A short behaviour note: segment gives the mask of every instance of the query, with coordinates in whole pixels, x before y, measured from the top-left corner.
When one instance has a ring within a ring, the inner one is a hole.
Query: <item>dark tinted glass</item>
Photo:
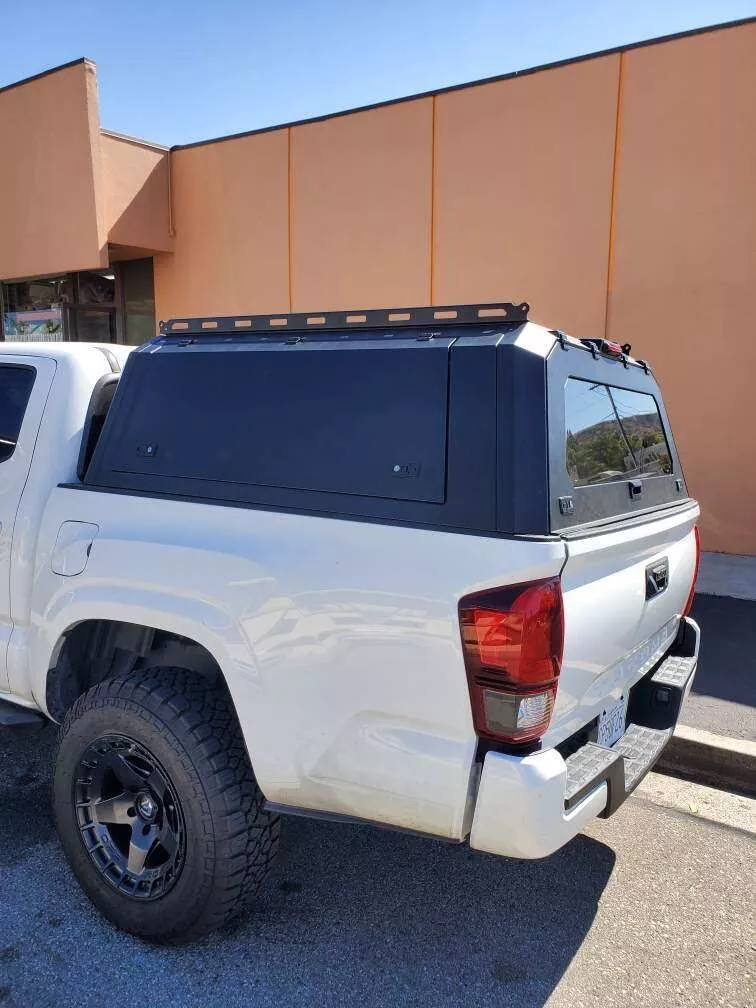
[[[138,345],[152,338],[155,334],[155,303],[153,269],[153,261],[151,257],[119,262],[119,268],[125,311],[125,342],[131,345]]]
[[[0,365],[0,462],[6,461],[13,454],[35,377],[35,371],[31,368]]]
[[[566,455],[568,472],[573,485],[577,487],[611,481],[672,473],[672,464],[660,414],[654,398],[647,394],[571,378],[567,381],[565,389],[566,417]]]

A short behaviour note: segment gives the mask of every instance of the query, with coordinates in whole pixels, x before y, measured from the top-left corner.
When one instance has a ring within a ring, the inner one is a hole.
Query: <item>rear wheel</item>
[[[276,849],[279,829],[277,818],[264,811],[264,799],[254,779],[232,705],[225,691],[196,674],[178,668],[145,670],[98,684],[78,699],[66,717],[61,730],[54,780],[54,811],[64,851],[82,887],[101,912],[120,928],[155,941],[175,942],[192,940],[223,924],[242,910],[264,878]]]

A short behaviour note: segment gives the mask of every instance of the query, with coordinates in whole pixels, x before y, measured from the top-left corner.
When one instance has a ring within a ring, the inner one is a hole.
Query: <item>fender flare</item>
[[[55,663],[66,636],[74,627],[86,621],[105,620],[141,625],[185,637],[202,646],[216,662],[226,683],[237,713],[250,757],[254,764],[252,748],[241,713],[247,704],[259,701],[260,682],[251,642],[237,621],[219,605],[191,596],[181,596],[149,588],[131,588],[120,585],[82,585],[73,590],[61,593],[53,599],[48,610],[40,620],[30,642],[30,688],[36,704],[50,718],[46,696],[48,671]]]

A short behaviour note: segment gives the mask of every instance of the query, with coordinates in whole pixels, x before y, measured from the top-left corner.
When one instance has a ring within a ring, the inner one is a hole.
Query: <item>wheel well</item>
[[[108,620],[89,620],[76,625],[64,635],[61,646],[57,648],[57,657],[47,676],[46,699],[48,710],[53,718],[59,721],[80,695],[95,685],[107,679],[136,669],[165,666],[180,667],[199,673],[212,681],[223,681],[222,673],[216,661],[207,649],[191,639],[149,626]]]

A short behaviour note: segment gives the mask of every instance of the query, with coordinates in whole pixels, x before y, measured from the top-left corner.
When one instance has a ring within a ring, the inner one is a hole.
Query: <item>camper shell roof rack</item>
[[[496,302],[470,305],[456,305],[300,313],[285,314],[239,315],[216,317],[177,318],[159,322],[160,335],[184,337],[200,335],[281,333],[326,330],[353,330],[384,329],[388,327],[451,326],[474,323],[522,324],[528,320],[529,305],[525,303]]]

